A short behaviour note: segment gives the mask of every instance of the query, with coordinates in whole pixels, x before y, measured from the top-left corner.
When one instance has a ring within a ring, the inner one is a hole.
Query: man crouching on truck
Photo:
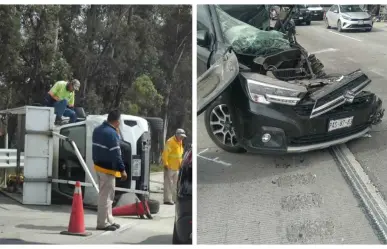
[[[119,136],[117,132],[120,122],[120,112],[116,110],[109,112],[107,121],[94,129],[92,137],[92,155],[94,163],[94,167],[96,171],[99,184],[99,190],[97,222],[97,230],[114,231],[120,228],[119,224],[113,222],[112,208],[115,192],[115,178],[121,178],[124,182],[127,178],[125,167],[121,155],[121,151],[119,141]]]
[[[76,122],[77,118],[75,111],[72,109],[74,108],[75,96],[74,90],[79,92],[80,86],[80,82],[76,79],[72,79],[74,80],[68,82],[66,81],[57,81],[54,85],[46,95],[45,98],[45,105],[49,107],[54,107],[56,116],[55,124],[58,125],[62,124],[62,116],[70,118],[70,123]]]

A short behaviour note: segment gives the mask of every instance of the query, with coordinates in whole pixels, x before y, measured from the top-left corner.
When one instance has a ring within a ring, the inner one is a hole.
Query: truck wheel
[[[151,214],[157,214],[159,212],[160,206],[160,202],[156,200],[152,199],[149,199],[148,202],[149,209]]]
[[[158,132],[162,132],[163,130],[163,128],[164,124],[163,119],[156,117],[145,117],[145,118],[150,124],[153,131]]]
[[[246,152],[238,143],[236,137],[229,110],[227,106],[222,99],[223,98],[219,98],[211,104],[205,111],[205,124],[207,132],[212,141],[219,147],[228,152],[235,153],[241,153]]]
[[[311,23],[311,21],[307,21],[306,24],[306,25],[310,25]]]

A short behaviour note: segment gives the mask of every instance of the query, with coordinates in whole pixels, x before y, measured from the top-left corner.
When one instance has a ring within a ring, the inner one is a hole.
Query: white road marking
[[[209,148],[207,148],[202,151],[197,154],[199,155],[207,151]]]
[[[334,52],[339,50],[340,49],[330,48],[326,48],[328,49],[324,49],[313,52],[310,54],[317,54],[329,52]]]
[[[198,157],[205,160],[220,164],[228,167],[232,165],[233,164],[229,163],[219,160],[216,159],[218,158],[210,158],[203,156],[199,154],[196,156]]]
[[[349,36],[347,36],[336,32],[330,31],[329,32],[331,33],[345,37],[351,39],[361,42],[363,41]]]
[[[358,62],[356,60],[350,57],[347,57],[347,59],[353,62]]]
[[[385,77],[385,75],[384,75],[377,70],[375,69],[370,69],[370,71],[380,76]]]

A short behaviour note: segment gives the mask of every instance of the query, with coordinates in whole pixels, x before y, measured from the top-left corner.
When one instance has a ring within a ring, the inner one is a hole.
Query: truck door
[[[59,144],[58,171],[58,178],[64,180],[69,180],[76,181],[85,182],[85,172],[77,157],[73,148],[67,141],[60,140]],[[83,158],[85,159],[86,151],[86,125],[82,124],[84,125],[80,125],[65,127],[60,130],[60,134],[70,138],[75,142]],[[59,184],[59,191],[64,194],[72,196],[74,192],[74,186],[66,184]],[[82,187],[82,191],[84,194],[84,187]]]

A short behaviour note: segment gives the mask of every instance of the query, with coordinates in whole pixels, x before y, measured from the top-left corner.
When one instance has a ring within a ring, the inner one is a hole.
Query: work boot
[[[114,225],[110,225],[103,228],[97,227],[96,230],[110,231],[114,231],[117,230],[117,227],[113,226]]]
[[[55,122],[54,124],[57,125],[62,125],[64,122],[61,117],[56,117]]]
[[[120,227],[120,225],[116,223],[112,224],[112,226],[116,227],[118,230]]]

